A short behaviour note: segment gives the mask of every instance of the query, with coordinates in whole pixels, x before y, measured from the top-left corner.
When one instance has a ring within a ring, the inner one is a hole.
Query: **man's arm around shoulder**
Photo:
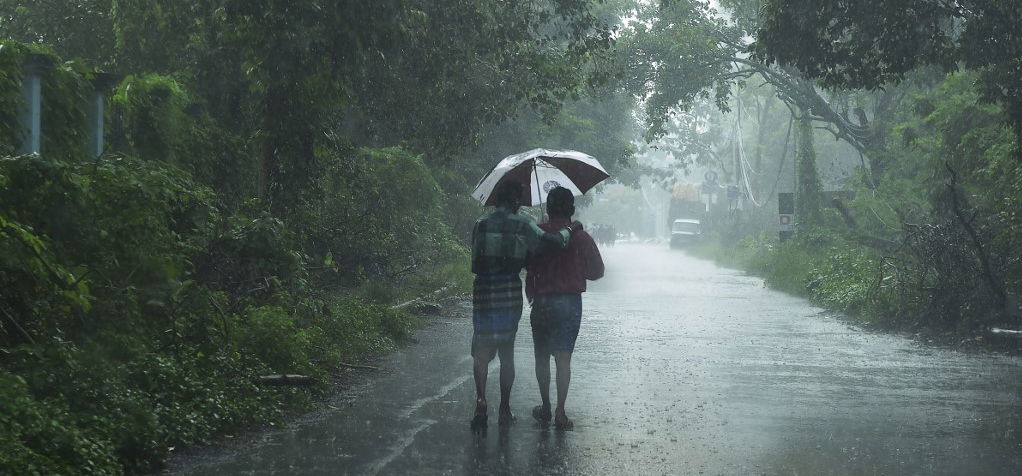
[[[577,221],[572,222],[569,226],[550,232],[545,231],[534,221],[526,217],[521,218],[528,221],[528,226],[535,238],[537,238],[534,252],[537,254],[542,254],[547,252],[565,248],[573,231],[582,229],[581,223]]]

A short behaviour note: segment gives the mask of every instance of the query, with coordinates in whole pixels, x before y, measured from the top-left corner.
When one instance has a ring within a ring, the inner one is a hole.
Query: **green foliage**
[[[866,323],[892,328],[906,325],[902,320],[912,304],[919,305],[919,296],[908,296],[905,288],[896,287],[896,280],[876,273],[886,261],[880,256],[857,247],[822,229],[807,230],[786,243],[779,243],[774,235],[765,232],[756,237],[748,237],[731,246],[722,245],[718,242],[708,241],[700,245],[695,251],[698,255],[717,260],[726,265],[741,268],[764,278],[767,285],[781,291],[806,297],[819,306],[851,315]]]
[[[231,308],[239,309],[252,302],[264,302],[279,290],[300,291],[308,286],[307,257],[299,250],[295,234],[283,222],[258,205],[258,201],[252,201],[234,214],[220,218],[215,225],[207,247],[194,260],[198,278],[218,289],[227,291],[232,298]]]
[[[888,139],[886,160],[891,163],[883,178],[885,184],[872,201],[865,196],[852,205],[864,216],[875,209],[870,224],[878,234],[905,243],[906,248],[889,267],[887,275],[912,287],[923,288],[921,304],[943,326],[977,327],[1008,318],[1012,310],[1002,307],[1005,295],[1018,294],[1021,269],[1014,255],[1018,247],[1018,234],[1021,223],[1016,212],[1019,205],[1019,179],[1022,169],[1014,155],[1017,142],[1007,123],[1005,112],[999,107],[983,103],[981,93],[974,87],[976,74],[960,73],[950,76],[931,91],[919,91],[912,96],[913,107],[900,113],[893,127],[895,133]],[[983,259],[990,263],[989,271],[983,266]]]
[[[111,0],[83,0],[52,2],[42,1],[9,0],[0,0],[0,38],[7,38],[27,44],[44,42],[52,47],[63,58],[87,58],[93,60],[98,64],[105,64],[109,58],[103,55],[113,50],[114,33],[109,15]]]
[[[401,145],[414,152],[427,154],[436,163],[471,144],[483,126],[512,117],[523,102],[553,111],[597,73],[589,74],[581,67],[610,46],[610,30],[590,12],[590,1],[574,0],[522,3],[446,0],[442,2],[401,1],[372,3],[344,1],[325,9],[315,2],[269,1],[257,3],[231,0],[199,2],[116,0],[109,13],[117,35],[116,63],[135,71],[171,74],[185,82],[197,107],[227,134],[221,161],[213,165],[214,188],[219,189],[238,167],[249,168],[255,158],[259,195],[278,217],[288,219],[308,201],[306,184],[322,173],[318,159],[333,152],[331,143],[341,135],[359,145],[384,146]]]
[[[632,23],[618,51],[624,82],[629,91],[644,100],[649,128],[646,133],[647,140],[651,141],[667,134],[671,117],[678,113],[687,111],[700,101],[712,101],[722,110],[728,110],[728,99],[736,79],[742,75],[732,75],[734,60],[740,51],[741,31],[718,16],[708,2],[700,0],[652,2],[639,8],[638,15],[640,21]]]
[[[117,121],[113,127],[119,134],[113,139],[118,149],[129,155],[166,162],[192,171],[196,170],[194,151],[189,150],[190,143],[196,139],[196,120],[187,116],[185,110],[189,101],[187,95],[179,83],[169,77],[160,75],[150,75],[141,77],[127,76],[119,85],[110,99],[111,114]]]
[[[629,96],[623,93],[594,91],[592,96],[568,102],[557,113],[545,116],[538,111],[525,111],[513,120],[486,129],[477,145],[465,155],[465,167],[461,172],[470,185],[484,175],[494,163],[505,156],[537,147],[579,150],[598,158],[615,181],[635,184],[634,165],[635,146],[631,143],[637,133],[637,125],[633,115],[635,108]],[[480,160],[484,156],[488,161]]]
[[[394,349],[396,345],[408,343],[415,322],[406,314],[384,305],[374,304],[358,299],[345,299],[332,304],[320,319],[318,325],[322,330],[316,344],[321,348],[334,346],[339,351],[338,358],[346,360],[356,359],[363,355],[373,355]]]
[[[947,73],[962,67],[978,73],[978,85],[984,99],[1002,105],[1018,136],[1022,131],[1022,80],[1017,73],[1022,57],[1022,42],[1014,33],[1022,22],[1022,12],[1013,1],[983,0],[970,2],[966,5],[936,0],[905,0],[898,2],[879,0],[844,0],[825,2],[810,0],[769,0],[764,3],[764,24],[757,34],[756,55],[767,61],[794,67],[810,78],[820,80],[828,87],[873,89],[891,82],[902,82],[914,71],[925,66],[934,66]]]
[[[949,69],[954,67],[954,44],[945,20],[955,15],[957,9],[948,3],[930,0],[908,0],[896,3],[879,0],[843,0],[831,2],[819,2],[800,0],[769,0],[764,3],[764,24],[757,34],[757,52],[768,59],[795,66],[813,78],[821,78],[829,86],[872,87],[903,78],[906,72],[923,64],[934,63]]]
[[[92,88],[88,81],[89,72],[81,63],[69,62],[57,65],[43,76],[42,94],[45,99],[42,103],[42,128],[45,132],[42,136],[42,150],[56,154],[82,154],[86,149],[88,140],[84,107]]]
[[[767,284],[780,290],[794,294],[801,294],[805,291],[806,280],[813,267],[812,256],[805,251],[804,244],[813,238],[811,234],[803,234],[798,245],[792,242],[782,244],[765,232],[756,237],[748,237],[738,242],[730,252],[730,260],[733,265],[747,269],[751,272],[764,277]],[[717,252],[726,251],[726,248]]]
[[[39,55],[54,65],[42,74],[42,94],[46,99],[41,103],[42,128],[45,132],[42,136],[42,149],[55,155],[69,157],[84,153],[88,141],[84,106],[93,89],[90,81],[93,73],[80,62],[72,61],[61,63],[46,47],[37,45],[27,46],[11,41],[1,41],[0,46],[0,105],[3,109],[0,115],[0,155],[7,156],[15,154],[20,146],[22,133],[19,118],[24,106],[22,95],[22,82],[26,60],[30,54]]]
[[[240,326],[238,340],[239,346],[253,350],[255,357],[264,362],[272,362],[283,373],[305,373],[310,369],[309,358],[310,337],[307,331],[298,327],[298,324],[292,316],[279,306],[262,306],[249,309],[243,317],[244,326]]]
[[[10,41],[0,41],[0,110],[8,112],[0,115],[0,156],[14,155],[20,147],[22,138],[20,133],[19,116],[14,112],[21,111],[24,106],[21,91],[24,60],[28,52],[26,46]]]
[[[87,74],[70,64],[59,67],[43,87],[54,98],[47,110],[59,135],[48,136],[45,156],[0,158],[0,342],[5,350],[1,364],[9,393],[2,409],[4,451],[0,453],[0,472],[120,474],[157,471],[173,445],[204,443],[218,433],[280,417],[286,409],[303,408],[324,385],[308,390],[266,388],[255,385],[255,376],[277,372],[299,372],[327,379],[334,365],[392,349],[408,339],[413,320],[401,313],[350,299],[317,298],[309,279],[308,259],[302,249],[321,217],[312,216],[299,234],[253,199],[228,212],[219,206],[217,196],[176,165],[201,173],[193,153],[204,138],[185,111],[188,100],[177,82],[163,76],[129,77],[119,86],[111,109],[119,148],[152,157],[145,161],[119,155],[83,159],[81,98]],[[343,198],[365,200],[381,208],[368,224],[378,235],[359,235],[368,242],[382,238],[373,252],[386,259],[388,247],[425,250],[416,263],[436,273],[435,279],[453,279],[466,273],[448,269],[466,253],[445,227],[445,197],[421,160],[400,150],[363,151],[348,164],[369,164],[346,177],[358,190]],[[359,249],[341,247],[336,252],[340,264]],[[350,203],[324,200],[324,206],[348,209]],[[404,194],[386,193],[391,184]]]
[[[982,102],[982,94],[975,86],[976,74],[957,72],[930,88],[915,87],[905,100],[910,106],[896,112],[879,135],[885,142],[877,150],[876,162],[885,166],[872,172],[877,188],[861,171],[855,196],[847,205],[851,223],[837,221],[834,210],[824,208],[816,225],[802,229],[795,240],[780,245],[771,238],[747,239],[732,247],[720,245],[701,252],[763,276],[771,286],[805,296],[828,308],[844,311],[866,322],[893,328],[921,329],[962,334],[976,333],[991,325],[1017,325],[1017,311],[1010,297],[1019,295],[1022,272],[1017,255],[1020,244],[1019,191],[1022,168],[1013,153],[1017,144],[1000,107]]]
[[[301,255],[294,248],[294,237],[273,217],[219,219],[219,211],[208,202],[209,192],[168,166],[110,155],[83,164],[44,157],[10,157],[0,161],[0,267],[2,324],[0,341],[6,350],[2,368],[25,383],[9,385],[12,407],[4,407],[0,417],[8,422],[0,438],[13,443],[0,456],[0,470],[58,473],[73,468],[93,473],[150,472],[158,469],[170,445],[202,443],[220,432],[280,416],[284,409],[308,406],[311,393],[301,390],[260,388],[253,383],[256,375],[278,372],[300,372],[325,378],[341,359],[356,360],[391,348],[409,337],[411,318],[383,306],[311,296]],[[212,266],[221,274],[202,275],[203,266]],[[252,292],[251,286],[259,282],[268,288]]]
[[[68,474],[84,472],[91,474],[117,474],[115,456],[110,445],[73,424],[66,409],[44,403],[32,396],[24,379],[6,371],[0,371],[0,448],[0,468],[10,472],[29,475]]]
[[[0,380],[8,390],[2,412],[0,472],[120,474],[158,471],[171,446],[203,443],[215,435],[307,406],[325,384],[308,389],[258,387],[256,375],[299,371],[326,380],[338,362],[361,360],[407,341],[414,320],[389,308],[387,300],[442,286],[467,287],[467,250],[455,233],[480,210],[465,194],[465,179],[452,169],[435,171],[476,141],[484,127],[514,117],[525,104],[547,117],[558,114],[564,101],[607,79],[595,66],[611,44],[609,28],[585,0],[538,2],[341,2],[326,9],[316,2],[219,0],[208,2],[113,0],[15,3],[0,1],[0,32],[34,46],[5,42],[0,50],[0,348]],[[43,156],[10,158],[18,142],[22,56],[52,40],[54,51],[85,58],[65,63],[49,53],[56,67],[44,77]],[[108,155],[85,158],[84,104],[94,72],[83,61],[104,65],[126,76],[108,99]],[[589,115],[582,100],[569,129],[578,142],[605,139]],[[600,144],[621,158],[629,154],[617,136]],[[360,289],[377,298],[371,303],[353,297]],[[618,122],[628,111],[604,117]]]
[[[320,260],[330,254],[332,263],[324,267],[328,276],[353,280],[377,279],[394,280],[414,272],[430,276],[442,265],[467,259],[465,247],[455,239],[446,223],[445,198],[442,190],[421,158],[398,148],[363,149],[334,157],[319,181],[322,192],[322,200],[310,204],[303,219],[309,226],[306,237],[306,249]]]

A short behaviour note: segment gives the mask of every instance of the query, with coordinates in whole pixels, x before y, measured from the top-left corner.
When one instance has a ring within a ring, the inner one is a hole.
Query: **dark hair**
[[[573,194],[567,189],[563,187],[556,187],[549,192],[547,199],[547,211],[551,216],[555,216],[569,218],[573,215],[575,211]]]
[[[523,186],[519,181],[510,180],[499,184],[496,193],[495,205],[499,207],[502,206],[515,210],[520,206],[523,192]]]

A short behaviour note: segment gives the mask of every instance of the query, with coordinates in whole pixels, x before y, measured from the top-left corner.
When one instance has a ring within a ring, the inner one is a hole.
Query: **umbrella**
[[[569,190],[576,196],[580,196],[609,176],[597,159],[585,153],[569,150],[556,150],[537,148],[504,158],[487,174],[478,183],[472,196],[485,205],[494,205],[495,196],[494,192],[502,182],[512,180],[520,182],[524,185],[522,204],[528,206],[534,206],[545,202],[547,195],[553,188],[560,186]]]

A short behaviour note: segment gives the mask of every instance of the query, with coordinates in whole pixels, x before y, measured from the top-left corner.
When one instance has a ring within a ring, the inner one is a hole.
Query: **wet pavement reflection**
[[[526,310],[516,348],[517,378],[512,403],[519,421],[509,428],[499,428],[492,414],[487,436],[475,436],[467,428],[474,404],[468,348],[471,334],[470,309],[464,306],[432,321],[417,334],[418,343],[385,359],[369,382],[335,397],[332,406],[279,431],[266,434],[249,447],[188,462],[181,474],[910,474],[1022,474],[1022,360],[998,355],[968,354],[923,345],[906,338],[861,330],[799,299],[764,288],[762,280],[660,247],[625,244],[603,250],[608,277],[592,285],[583,298],[583,322],[574,359],[568,410],[576,429],[560,433],[533,423],[528,411],[538,402]],[[496,378],[490,378],[490,397],[496,403]]]

